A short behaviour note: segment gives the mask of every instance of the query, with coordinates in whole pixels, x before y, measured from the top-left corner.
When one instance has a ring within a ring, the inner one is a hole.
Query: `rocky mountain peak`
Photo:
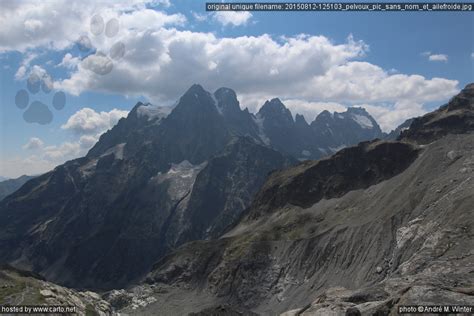
[[[348,113],[351,113],[365,115],[369,115],[365,108],[361,107],[348,107],[347,110]]]
[[[299,126],[309,126],[309,125],[305,119],[303,115],[297,114],[296,113],[295,120],[295,124]]]
[[[222,87],[214,92],[214,96],[217,102],[216,107],[217,105],[218,109],[226,115],[232,115],[241,112],[240,106],[235,91],[229,88]]]
[[[451,99],[447,106],[447,111],[450,111],[458,109],[473,109],[474,107],[474,83],[469,83],[471,84],[466,85],[466,87],[460,91],[460,93]]]
[[[328,111],[329,110],[325,110],[323,111],[317,115],[311,124],[311,125],[315,125],[316,124],[319,122],[325,122],[332,121],[333,119],[333,114]]]
[[[261,108],[258,113],[261,117],[266,118],[268,117],[281,120],[282,121],[286,121],[286,123],[293,123],[293,119],[290,110],[286,108],[279,98],[274,98],[269,101],[266,101],[264,105]]]
[[[179,112],[184,111],[190,113],[192,113],[197,110],[210,110],[211,108],[215,108],[213,99],[210,93],[205,90],[201,85],[197,84],[193,84],[184,94],[180,99],[176,107],[174,112]]]

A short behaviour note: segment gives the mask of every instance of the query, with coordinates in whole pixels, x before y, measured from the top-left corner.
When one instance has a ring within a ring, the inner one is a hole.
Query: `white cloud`
[[[429,61],[438,61],[447,62],[448,60],[448,56],[445,54],[433,54],[428,57]]]
[[[18,68],[18,69],[16,73],[15,74],[15,79],[18,80],[24,79],[27,69],[26,66],[22,65]]]
[[[40,157],[36,155],[31,155],[26,158],[18,156],[14,157],[9,157],[1,160],[0,167],[0,174],[9,178],[16,178],[24,174],[29,175],[37,175],[53,169],[57,165]]]
[[[424,51],[426,52],[421,53],[422,56],[427,57],[429,61],[438,61],[447,62],[448,60],[448,55],[444,54],[435,54],[429,51]]]
[[[224,26],[232,25],[233,26],[239,26],[246,25],[252,17],[251,13],[247,11],[218,11],[213,14],[213,19]]]
[[[439,78],[427,79],[421,75],[390,74],[378,66],[365,62],[359,62],[353,61],[342,65],[338,65],[333,67],[323,75],[314,77],[308,85],[313,90],[302,91],[301,95],[307,99],[316,97],[323,100],[340,101],[353,103],[358,102],[399,102],[405,100],[422,103],[433,101],[444,100],[456,94],[459,90],[457,87],[458,81]]]
[[[110,75],[100,76],[88,70],[87,62],[80,64],[77,71],[70,77],[58,83],[58,87],[74,94],[79,94],[83,91],[91,90],[132,95],[147,95],[151,101],[171,101],[175,99],[194,83],[203,83],[208,89],[215,89],[221,86],[228,86],[234,88],[241,94],[249,94],[276,95],[284,91],[296,98],[302,89],[311,89],[307,83],[316,76],[324,75],[330,68],[346,62],[351,59],[363,56],[367,50],[367,45],[360,41],[354,41],[351,36],[345,43],[335,44],[323,36],[302,35],[278,41],[265,34],[257,37],[245,36],[234,38],[219,38],[212,34],[163,28],[155,31],[130,32],[122,40],[127,48],[127,53],[123,59],[113,65],[114,70]]]
[[[35,137],[31,137],[29,140],[22,148],[28,150],[35,150],[40,148],[43,147],[44,143],[40,138]]]
[[[155,6],[161,4],[169,6],[169,1],[138,0],[100,1],[87,0],[79,1],[48,0],[50,1],[2,1],[2,12],[0,16],[0,39],[0,52],[16,50],[22,52],[39,47],[55,49],[64,49],[68,47],[82,35],[89,33],[90,19],[94,14],[99,13],[108,18],[115,17],[122,14],[135,20],[134,23],[142,25],[157,26],[170,25],[178,22],[183,24],[184,18],[181,14],[165,14],[146,7],[146,5]]]
[[[101,134],[114,126],[120,118],[126,116],[129,112],[115,109],[108,112],[97,112],[89,108],[83,108],[72,115],[62,127],[62,129],[71,131],[72,139],[56,145],[45,145],[43,141],[36,137],[32,137],[22,148],[26,150],[34,150],[34,154],[26,157],[2,157],[0,165],[0,174],[13,178],[24,174],[33,175],[46,172],[63,163],[69,160],[84,156],[87,152],[98,140]]]
[[[30,51],[26,53],[25,53],[22,61],[15,75],[15,80],[20,80],[25,79],[25,77],[26,73],[29,68],[32,61],[38,57],[38,54]]]
[[[192,15],[195,20],[199,22],[203,22],[207,20],[209,17],[209,15],[207,14],[201,14],[196,12],[192,12]]]
[[[391,105],[383,105],[361,104],[358,106],[364,107],[375,119],[381,127],[382,131],[389,132],[397,127],[406,120],[406,119],[423,115],[427,112],[423,107],[422,103],[418,103],[409,101],[401,101]]]
[[[472,53],[471,54],[471,58],[474,59],[474,52]]]
[[[80,62],[81,61],[79,57],[73,57],[72,54],[68,53],[66,53],[63,57],[62,61],[56,66],[61,67],[63,67],[71,69],[75,69]]]
[[[128,112],[122,110],[114,109],[108,112],[96,112],[95,110],[86,107],[78,111],[69,118],[66,123],[60,127],[65,130],[69,130],[79,135],[93,135],[100,134],[106,131],[111,128],[117,123],[120,118],[127,116]]]

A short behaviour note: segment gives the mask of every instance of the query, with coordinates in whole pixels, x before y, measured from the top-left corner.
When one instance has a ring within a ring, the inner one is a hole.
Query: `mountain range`
[[[292,167],[271,173],[237,224],[218,239],[186,243],[171,254],[158,261],[143,282],[125,291],[111,291],[106,296],[113,306],[126,313],[147,314],[154,313],[202,315],[397,315],[399,305],[470,305],[474,303],[473,293],[474,219],[472,215],[474,200],[474,84],[470,84],[444,106],[413,121],[408,129],[403,130],[396,141],[378,140],[362,142],[355,146],[343,149],[330,157],[315,161],[306,161]]]
[[[343,113],[322,112],[310,125],[298,114],[295,119],[278,98],[267,101],[255,115],[241,109],[234,90],[222,87],[213,93],[207,92],[199,85],[193,85],[179,100],[173,109],[139,103],[109,131],[104,133],[85,157],[69,161],[49,172],[30,180],[18,190],[0,202],[0,258],[5,263],[43,275],[49,281],[76,288],[109,289],[127,286],[143,278],[158,260],[180,245],[188,241],[217,238],[234,225],[271,172],[294,165],[300,160],[319,158],[330,154],[340,148],[383,135],[375,120],[362,108],[351,108]]]
[[[241,109],[235,93],[226,87],[211,93],[194,84],[171,109],[139,103],[113,128],[104,134],[86,156],[66,163],[47,173],[30,180],[0,202],[0,260],[7,265],[0,269],[0,277],[13,284],[1,300],[24,297],[25,289],[17,288],[15,280],[27,278],[47,302],[67,301],[75,297],[84,309],[101,313],[185,315],[363,315],[396,315],[398,305],[421,304],[457,304],[474,305],[472,267],[474,240],[472,210],[474,203],[472,173],[474,169],[474,84],[470,84],[438,110],[407,122],[389,135],[383,134],[374,119],[362,108],[350,108],[344,113],[321,112],[309,125],[300,114],[294,118],[279,99],[268,100],[255,115]],[[102,294],[76,290],[85,288]]]

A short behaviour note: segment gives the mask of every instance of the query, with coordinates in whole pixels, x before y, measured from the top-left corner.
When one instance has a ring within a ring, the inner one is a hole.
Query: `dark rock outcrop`
[[[436,111],[427,114],[421,117],[414,119],[409,129],[404,131],[400,134],[399,139],[404,140],[410,140],[422,144],[430,143],[448,134],[461,134],[471,132],[474,128],[474,82],[466,86],[459,94],[454,97],[445,105],[441,107]]]

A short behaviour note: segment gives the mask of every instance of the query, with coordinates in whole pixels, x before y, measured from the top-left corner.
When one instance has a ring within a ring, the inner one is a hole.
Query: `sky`
[[[309,123],[322,110],[343,111],[349,106],[363,106],[379,123],[384,131],[389,131],[408,118],[421,115],[445,103],[468,83],[474,81],[474,12],[205,12],[205,1],[194,0],[72,1],[34,1],[0,0],[0,176],[13,178],[25,174],[33,175],[43,173],[68,160],[84,155],[104,132],[109,129],[139,101],[170,107],[193,83],[199,83],[209,92],[223,86],[235,89],[242,107],[254,112],[268,99],[279,97],[292,112],[303,114]]]

